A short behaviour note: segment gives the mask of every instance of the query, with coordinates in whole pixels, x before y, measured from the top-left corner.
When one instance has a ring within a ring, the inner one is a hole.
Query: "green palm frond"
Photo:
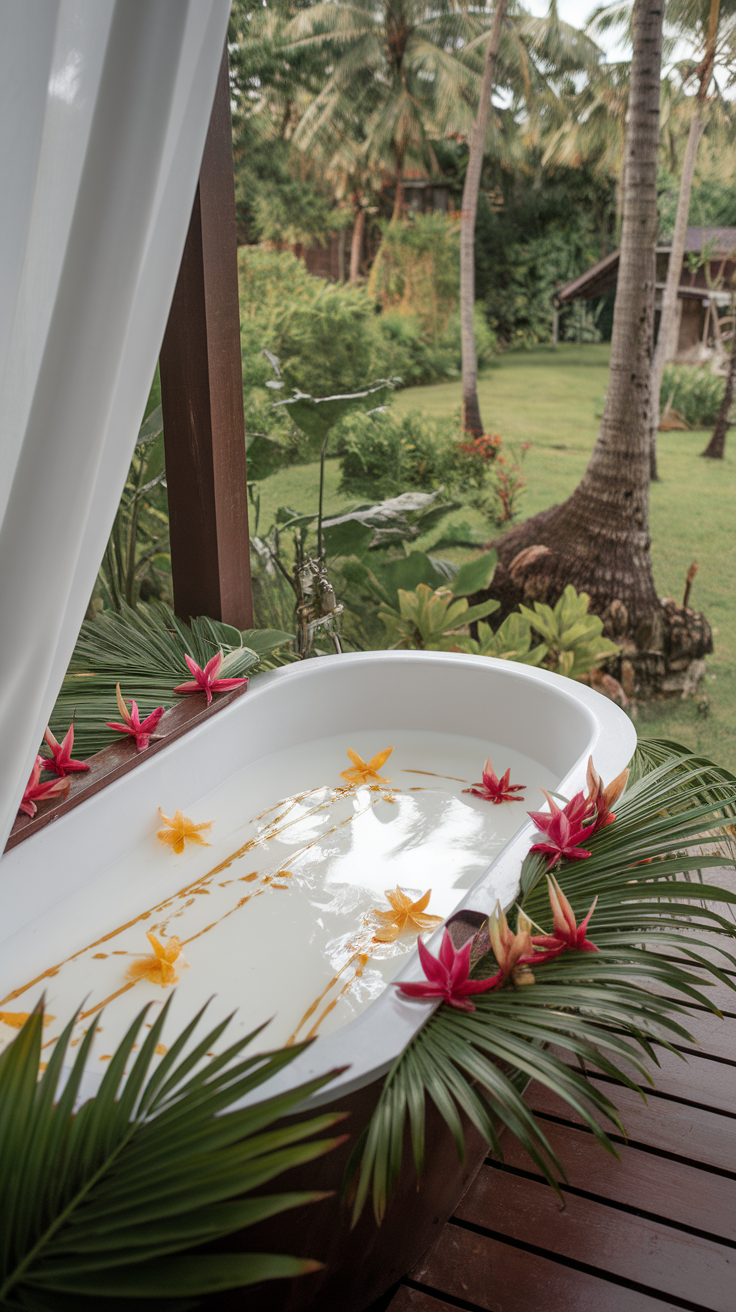
[[[702,953],[715,947],[725,963],[735,967],[736,894],[704,881],[703,872],[714,866],[733,865],[730,827],[736,814],[736,776],[672,742],[647,740],[640,746],[632,773],[634,782],[616,806],[616,820],[589,839],[590,858],[561,864],[555,874],[579,922],[598,898],[589,934],[598,952],[568,951],[534,968],[534,983],[477,994],[472,1014],[441,1006],[393,1065],[367,1134],[355,1148],[348,1173],[356,1220],[370,1195],[379,1224],[398,1178],[407,1118],[418,1176],[423,1169],[425,1103],[429,1097],[450,1129],[462,1158],[464,1141],[461,1111],[500,1155],[499,1131],[504,1127],[517,1138],[539,1170],[555,1188],[565,1172],[521,1095],[529,1080],[537,1080],[571,1106],[609,1152],[616,1152],[600,1121],[601,1115],[620,1133],[624,1131],[613,1103],[584,1074],[586,1064],[638,1091],[637,1079],[652,1082],[643,1058],[656,1061],[656,1049],[692,1041],[685,1024],[691,1005],[718,1011],[708,998],[708,987],[716,978],[736,989],[733,978]],[[543,858],[530,854],[523,863],[519,906],[543,934],[552,932]],[[473,973],[480,977],[497,971],[494,957],[482,958]]]
[[[170,999],[146,1033],[147,1008],[140,1012],[109,1063],[97,1095],[73,1112],[95,1028],[88,1029],[65,1085],[59,1082],[75,1018],[68,1024],[39,1080],[43,1012],[39,1005],[0,1059],[0,1200],[4,1222],[0,1236],[0,1308],[47,1312],[104,1307],[149,1308],[163,1299],[167,1308],[196,1305],[169,1301],[313,1270],[318,1264],[287,1256],[236,1252],[198,1253],[196,1249],[280,1212],[325,1196],[312,1193],[252,1194],[288,1168],[315,1159],[343,1140],[315,1138],[342,1117],[328,1114],[285,1127],[274,1124],[309,1094],[331,1080],[332,1074],[280,1096],[235,1111],[226,1110],[296,1058],[299,1047],[243,1058],[242,1052],[261,1031],[257,1030],[208,1061],[205,1056],[227,1028],[229,1018],[190,1047],[204,1007],[151,1071],[152,1063],[170,1005]]]
[[[104,722],[119,720],[115,696],[115,683],[120,682],[124,697],[136,699],[143,717],[161,705],[168,707],[181,699],[173,692],[176,685],[191,678],[184,658],[188,653],[201,667],[220,650],[223,654],[222,677],[238,677],[288,662],[294,657],[281,649],[292,641],[292,634],[276,630],[240,630],[205,617],[193,619],[189,625],[178,619],[169,607],[160,603],[140,604],[135,610],[123,604],[120,611],[106,611],[93,620],[84,622],[49,723],[57,737],[64,733],[73,719],[75,727],[75,754],[85,758],[119,738]]]

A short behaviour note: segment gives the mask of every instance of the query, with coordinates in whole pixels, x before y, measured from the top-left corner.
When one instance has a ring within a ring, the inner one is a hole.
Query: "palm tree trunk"
[[[650,442],[651,478],[657,479],[657,436],[660,413],[660,392],[665,364],[676,354],[677,346],[676,334],[678,322],[677,301],[684,259],[691,190],[698,149],[705,125],[705,106],[698,102],[692,117],[685,152],[666,284],[663,294],[657,346],[654,355],[651,384],[652,395],[651,402],[652,424]]]
[[[508,0],[496,0],[493,22],[485,56],[477,116],[471,131],[469,155],[462,200],[460,246],[460,301],[462,368],[462,429],[475,435],[482,435],[484,431],[480,413],[477,389],[477,357],[474,329],[475,280],[475,252],[474,248],[477,207],[487,128],[501,28]]]
[[[682,272],[693,175],[699,146],[706,122],[708,92],[713,73],[720,12],[720,0],[710,0],[708,34],[704,57],[698,69],[699,86],[685,150],[674,230],[666,283],[663,296],[658,340],[653,362],[651,383],[652,397],[651,405],[652,421],[650,440],[650,459],[651,477],[657,480],[657,440],[661,384],[665,365],[677,352],[677,298]]]
[[[403,177],[404,155],[404,148],[396,147],[395,154],[395,194],[394,205],[391,222],[401,221],[404,216],[404,194]]]
[[[659,629],[661,612],[651,567],[649,525],[649,439],[657,216],[657,182],[663,0],[636,0],[633,17],[633,53],[623,188],[623,216],[619,268],[612,338],[609,385],[598,438],[582,481],[567,502],[542,513],[513,530],[498,543],[499,563],[489,592],[503,601],[499,619],[524,598],[555,602],[569,582],[590,594],[592,611],[602,615],[614,600],[624,605],[628,629],[639,647],[649,646]]]
[[[732,341],[731,353],[723,398],[719,410],[715,426],[709,444],[702,453],[705,458],[724,459],[725,443],[727,431],[730,425],[729,420],[736,379],[736,337]]]
[[[351,284],[357,283],[360,273],[360,265],[366,217],[366,210],[361,206],[357,210],[352,234],[349,279]]]

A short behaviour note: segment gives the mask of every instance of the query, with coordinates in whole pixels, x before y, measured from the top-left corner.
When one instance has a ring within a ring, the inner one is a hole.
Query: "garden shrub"
[[[244,382],[251,387],[263,386],[274,374],[261,352],[266,347],[279,358],[285,384],[316,396],[327,396],[352,390],[376,375],[382,345],[376,325],[375,307],[364,289],[331,283],[308,274],[304,263],[288,252],[274,252],[255,247],[240,251],[241,285],[241,337],[244,359]]]
[[[712,373],[708,366],[676,365],[668,364],[664,371],[660,395],[660,412],[664,411],[668,403],[682,416],[691,428],[711,428],[715,423],[724,393],[725,381],[723,377]]]
[[[456,425],[452,419],[431,419],[416,410],[399,416],[389,409],[372,415],[356,414],[347,417],[335,428],[342,478],[340,490],[349,494],[379,498],[392,497],[409,488],[432,490],[442,485],[449,491],[482,484],[485,464],[470,457],[462,450]]]
[[[458,374],[461,367],[459,316],[445,286],[442,313],[436,316],[407,310],[408,301],[382,312],[365,288],[333,283],[309,274],[304,263],[289,252],[249,246],[239,251],[241,332],[245,425],[249,444],[257,442],[252,454],[254,477],[261,477],[279,464],[306,457],[302,442],[284,412],[272,410],[277,394],[266,385],[274,380],[274,370],[263,353],[265,347],[278,357],[285,386],[319,397],[354,391],[375,377],[399,377],[406,386]],[[479,361],[490,358],[495,341],[479,306],[476,311],[476,336]],[[264,447],[264,439],[272,439],[270,448]]]

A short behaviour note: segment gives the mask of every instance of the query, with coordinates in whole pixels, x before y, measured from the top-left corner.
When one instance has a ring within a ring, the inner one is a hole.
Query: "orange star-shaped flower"
[[[412,929],[418,932],[434,928],[442,923],[442,917],[423,914],[429,902],[432,889],[428,890],[420,899],[414,902],[397,886],[395,891],[386,890],[385,895],[393,910],[384,912],[375,910],[370,914],[382,923],[373,938],[379,942],[392,942],[407,929]]]
[[[378,771],[393,751],[393,745],[374,755],[369,762],[364,761],[353,749],[348,748],[347,753],[354,766],[341,772],[341,777],[351,785],[358,785],[373,782],[379,784],[387,784],[391,782],[391,778],[381,776]]]
[[[200,831],[210,829],[213,822],[206,822],[196,825],[188,818],[184,816],[181,810],[177,809],[173,818],[166,817],[159,806],[159,812],[163,821],[168,828],[158,831],[157,836],[162,843],[172,847],[176,854],[181,854],[184,850],[186,841],[205,846],[211,845],[200,836]]]
[[[179,937],[173,936],[163,945],[150,931],[146,936],[154,950],[153,955],[146,955],[131,963],[127,972],[128,979],[133,980],[144,978],[164,988],[179,981],[174,969],[174,964],[182,954],[182,944]],[[179,966],[188,964],[182,960]]]

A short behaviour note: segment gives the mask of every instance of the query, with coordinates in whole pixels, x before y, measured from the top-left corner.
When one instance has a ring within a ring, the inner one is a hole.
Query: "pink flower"
[[[470,954],[473,940],[469,939],[461,949],[456,950],[449,932],[445,930],[438,958],[433,957],[419,938],[417,945],[422,966],[428,983],[396,982],[396,987],[406,996],[418,998],[440,998],[454,1008],[469,1012],[476,1010],[469,995],[486,991],[497,987],[504,982],[503,970],[487,980],[469,980]]]
[[[43,783],[39,782],[41,772],[45,764],[44,758],[38,754],[20,805],[19,810],[32,818],[37,812],[37,802],[53,796],[64,796],[68,793],[70,784],[68,779],[58,779]]]
[[[74,741],[74,727],[72,723],[60,744],[48,726],[43,738],[53,754],[51,758],[46,757],[42,758],[44,763],[43,768],[61,777],[73,772],[89,770],[89,765],[85,762],[72,759],[71,755]]]
[[[598,948],[586,938],[587,928],[597,902],[597,896],[582,923],[578,927],[571,906],[553,875],[547,875],[550,901],[553,914],[553,934],[549,936],[542,935],[533,937],[531,941],[534,946],[543,950],[533,959],[537,964],[556,956],[567,948],[596,952]]]
[[[590,835],[590,830],[582,828],[582,821],[587,813],[587,804],[582,792],[577,794],[561,809],[546,791],[542,789],[550,807],[550,812],[529,812],[539,831],[546,835],[548,841],[530,846],[530,852],[537,852],[548,856],[549,866],[561,859],[574,860],[587,858],[591,853],[578,845]]]
[[[219,652],[208,661],[202,670],[189,655],[185,656],[186,663],[193,676],[193,681],[188,681],[175,687],[174,692],[181,694],[191,694],[204,691],[207,697],[207,705],[211,705],[213,692],[223,692],[242,684],[248,685],[248,677],[218,679],[217,674],[223,660],[222,652]]]
[[[615,815],[611,809],[623,792],[628,778],[628,768],[623,770],[605,789],[602,780],[595,769],[591,755],[587,769],[587,780],[589,791],[586,800],[586,816],[594,815],[593,823],[586,828],[589,836],[616,820]]]
[[[482,771],[482,782],[461,791],[489,800],[496,805],[506,801],[521,801],[522,799],[514,796],[515,793],[524,791],[526,785],[510,785],[510,767],[500,780],[493,770],[491,759],[487,758]]]
[[[139,752],[147,748],[157,726],[164,712],[164,708],[160,707],[151,712],[145,720],[141,722],[137,703],[131,699],[131,712],[128,711],[126,701],[122,696],[119,682],[116,686],[116,696],[123,723],[116,723],[106,722],[107,726],[118,732],[130,735],[135,739],[136,747]]]

